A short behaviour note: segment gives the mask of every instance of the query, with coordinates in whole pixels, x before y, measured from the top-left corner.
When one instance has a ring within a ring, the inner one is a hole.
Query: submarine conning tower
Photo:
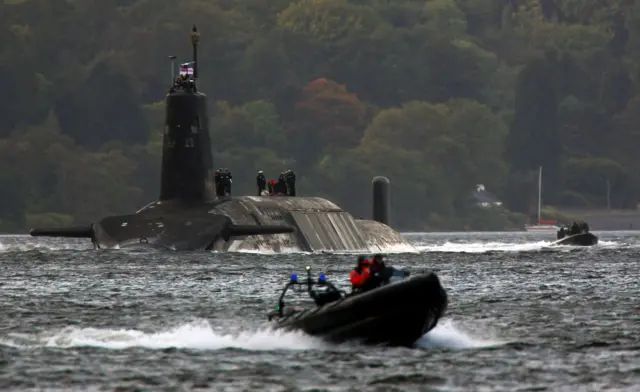
[[[160,201],[175,200],[189,203],[210,201],[216,198],[213,181],[213,162],[208,124],[207,101],[206,95],[198,91],[196,83],[198,74],[197,51],[200,35],[194,24],[191,33],[191,41],[193,49],[193,62],[181,64],[178,79],[173,79],[174,67],[172,63],[172,86],[166,97],[166,111],[162,153]]]

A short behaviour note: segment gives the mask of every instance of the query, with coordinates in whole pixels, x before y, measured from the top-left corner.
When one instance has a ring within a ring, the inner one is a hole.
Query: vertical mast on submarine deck
[[[193,25],[191,33],[191,41],[193,49],[193,74],[194,86],[198,76],[198,69],[197,52],[197,48],[200,38],[200,34],[197,30],[197,26]]]

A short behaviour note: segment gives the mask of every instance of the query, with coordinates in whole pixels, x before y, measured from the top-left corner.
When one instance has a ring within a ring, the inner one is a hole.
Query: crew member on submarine
[[[296,195],[295,186],[295,173],[290,169],[289,169],[285,172],[284,173],[284,177],[287,188],[287,195],[290,196],[294,196]]]
[[[262,196],[265,194],[263,194],[266,188],[266,178],[262,170],[259,170],[256,178],[258,191],[258,196]]]
[[[226,187],[227,193],[227,195],[231,195],[232,173],[226,168],[223,169],[224,177],[224,182]]]
[[[231,188],[232,176],[229,170],[225,168],[218,168],[214,174],[214,180],[216,191],[216,195],[220,197],[221,196],[229,196],[231,193]]]
[[[222,172],[221,168],[219,168],[215,170],[214,175],[214,180],[216,196],[221,197],[224,193],[224,189],[222,189],[222,182],[221,175],[222,177]]]
[[[278,178],[278,180],[274,187],[274,193],[277,195],[287,195],[287,188],[285,180],[284,173],[281,173]]]

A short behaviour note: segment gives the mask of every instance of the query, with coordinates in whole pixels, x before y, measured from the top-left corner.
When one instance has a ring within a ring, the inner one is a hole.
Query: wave
[[[510,343],[509,342],[500,340],[493,338],[483,338],[472,335],[487,335],[487,331],[482,331],[476,330],[473,334],[468,332],[456,322],[450,319],[446,319],[439,322],[434,329],[430,331],[418,340],[415,344],[416,347],[426,349],[440,348],[449,349],[464,349],[485,348],[498,346]]]
[[[461,233],[403,233],[409,241],[410,245],[400,244],[391,244],[383,249],[371,249],[369,253],[405,254],[428,253],[432,252],[451,253],[519,252],[554,251],[560,252],[586,248],[573,246],[550,246],[553,241],[535,241],[529,242],[521,237],[511,239],[505,238],[495,241],[495,237],[483,239],[473,238],[460,238]],[[37,251],[42,252],[77,251],[92,251],[93,247],[90,241],[82,239],[46,238],[48,239],[34,238],[27,235],[2,235],[0,239],[0,253]],[[232,248],[230,253],[245,254],[275,255],[290,254],[309,255],[315,253],[302,251],[296,247],[281,249],[277,252],[269,247],[263,246],[256,249],[244,249]],[[640,244],[633,240],[629,243],[629,238],[614,238],[608,241],[600,239],[599,244],[587,249],[615,249],[638,248]],[[137,253],[140,249],[126,248],[121,251]],[[353,252],[324,252],[328,254],[353,254]]]
[[[285,332],[276,330],[266,329],[251,331],[241,331],[237,333],[227,333],[214,330],[207,320],[197,320],[164,331],[154,332],[148,332],[132,329],[87,328],[69,327],[53,332],[36,335],[18,334],[11,334],[6,338],[0,340],[0,344],[21,348],[38,347],[57,347],[61,348],[84,347],[97,347],[111,349],[124,349],[134,347],[140,347],[152,349],[180,348],[187,349],[214,350],[233,348],[248,350],[297,350],[320,349],[326,347],[326,343],[320,339],[312,337],[300,332]]]
[[[149,332],[133,329],[67,327],[59,330],[37,334],[27,334],[11,333],[0,339],[0,344],[18,348],[52,347],[59,348],[94,347],[118,350],[136,347],[152,349],[167,349],[171,348],[205,350],[219,350],[232,348],[253,351],[296,350],[313,350],[338,349],[339,345],[331,344],[319,338],[297,331],[285,331],[268,328],[232,332],[216,331],[207,320],[196,320],[163,331]],[[481,339],[464,332],[451,320],[444,320],[416,342],[415,347],[425,349],[435,348],[464,349],[490,347],[508,343],[492,339]],[[348,343],[341,346],[348,350],[352,345]]]
[[[414,246],[422,253],[432,252],[453,253],[480,253],[497,251],[504,252],[519,252],[542,251],[571,251],[577,249],[589,249],[581,246],[569,246],[565,245],[559,246],[551,246],[552,241],[541,241],[525,243],[489,242],[484,242],[480,241],[474,242],[455,242],[447,241],[443,243],[418,243]],[[627,245],[614,241],[604,241],[600,240],[598,244],[590,248],[600,249],[604,248],[606,249],[619,247]]]

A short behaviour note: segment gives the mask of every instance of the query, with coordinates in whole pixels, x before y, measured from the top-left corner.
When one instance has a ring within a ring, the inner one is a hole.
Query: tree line
[[[189,29],[195,23],[202,34],[199,53],[199,88],[208,95],[215,166],[230,168],[234,176],[234,194],[253,194],[256,170],[261,169],[271,178],[290,167],[297,173],[299,194],[327,196],[357,216],[371,215],[371,177],[385,174],[392,182],[393,224],[401,229],[500,229],[520,227],[536,203],[538,167],[543,166],[543,198],[546,205],[598,208],[606,205],[608,189],[612,208],[636,208],[640,186],[640,162],[634,150],[640,141],[640,3],[629,0],[234,0],[110,0],[77,2],[60,0],[6,0],[0,4],[0,161],[0,230],[17,231],[33,225],[84,224],[109,214],[127,213],[157,198],[165,95],[171,82],[168,55],[176,55],[179,61],[190,61]],[[504,208],[479,209],[468,197],[478,183],[504,201]]]

